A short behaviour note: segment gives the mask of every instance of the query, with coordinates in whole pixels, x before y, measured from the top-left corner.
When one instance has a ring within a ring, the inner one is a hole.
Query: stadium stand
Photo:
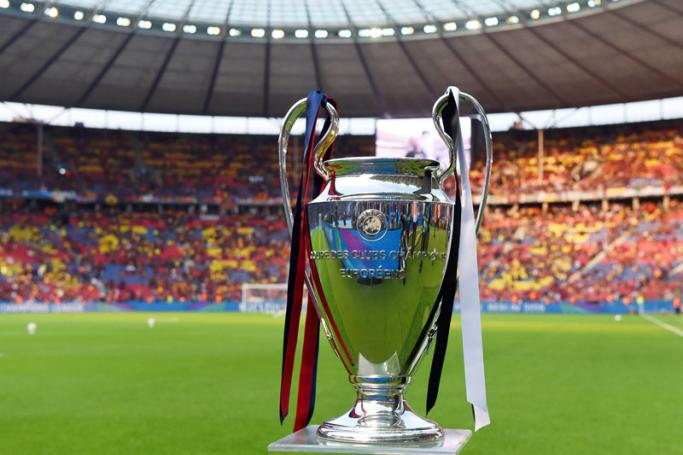
[[[160,211],[131,211],[119,206],[99,208],[17,202],[3,207],[0,223],[0,300],[14,302],[72,301],[125,303],[130,301],[207,303],[239,300],[242,283],[281,283],[287,280],[288,234],[279,214],[226,215],[194,213],[186,208],[167,208]],[[581,206],[577,212],[567,205],[552,206],[545,214],[539,207],[506,208],[498,207],[490,211],[481,234],[482,297],[488,301],[561,301],[595,303],[624,299],[631,302],[641,294],[648,299],[670,298],[683,292],[683,282],[680,278],[683,261],[683,203],[673,200],[667,210],[661,203],[646,203],[638,209],[615,203],[606,212],[597,206]]]
[[[240,202],[259,202],[279,197],[279,184],[276,142],[269,136],[187,134],[138,132],[58,127],[44,127],[45,146],[42,162],[42,177],[36,171],[36,125],[17,123],[0,123],[0,137],[6,138],[0,145],[0,187],[19,194],[23,191],[47,191],[72,192],[75,198],[88,201],[206,203],[230,207]],[[339,156],[365,156],[374,154],[374,136],[341,136],[334,147]],[[293,173],[298,170],[298,164],[293,160],[289,170]]]
[[[680,176],[683,171],[683,124],[679,121],[667,121],[612,126],[557,129],[547,130],[544,135],[543,178],[539,175],[538,139],[536,131],[511,131],[495,135],[494,140],[495,165],[492,172],[491,192],[495,195],[504,195],[511,192],[528,194],[542,191],[548,193],[588,190],[605,190],[621,188],[670,187],[681,182]],[[483,163],[477,163],[472,174],[475,186],[481,186]]]
[[[36,173],[36,129],[34,125],[0,122],[0,135],[6,138],[0,146],[0,187],[18,192],[32,190],[73,191],[82,199],[92,201],[111,199],[123,202],[157,201],[233,205],[239,202],[265,201],[279,198],[279,185],[277,176],[276,145],[270,136],[215,135],[135,132],[56,127],[45,127],[46,147],[42,161],[43,175],[39,178]],[[680,183],[680,176],[683,172],[683,123],[668,121],[605,127],[557,129],[545,132],[542,180],[539,175],[536,131],[512,131],[496,134],[494,142],[495,165],[493,169],[491,191],[493,195],[529,195],[541,192],[549,194],[573,191],[592,191],[607,192],[625,188],[638,189],[653,187],[668,189]],[[366,156],[374,154],[374,136],[342,136],[336,148],[338,156]],[[474,187],[481,187],[483,163],[477,161],[472,173]],[[297,172],[297,163],[291,163],[290,172]]]
[[[238,301],[242,283],[279,283],[286,282],[288,237],[280,212],[276,148],[272,137],[132,132],[46,126],[41,177],[36,172],[36,126],[28,124],[0,124],[0,187],[4,200],[0,222],[0,302],[193,302],[200,303]],[[513,203],[490,206],[481,235],[482,298],[493,301],[594,303],[646,299],[671,299],[683,291],[683,204],[666,194],[683,175],[683,129],[679,121],[546,131],[543,181],[539,181],[535,131],[511,131],[497,135],[492,194],[558,193],[568,191],[601,188],[600,198],[581,204]],[[340,139],[337,156],[373,155],[375,138],[350,136]],[[609,197],[609,189],[659,187],[660,194],[651,202]],[[481,164],[475,164],[474,177],[481,183]],[[289,171],[296,172],[298,163],[292,161]]]
[[[281,254],[288,246],[288,236],[280,216],[195,214],[179,209],[167,209],[160,212],[129,212],[116,206],[96,211],[91,207],[72,208],[51,204],[38,207],[30,203],[17,203],[9,206],[4,205],[1,219],[2,235],[0,242],[0,300],[17,302],[90,301],[125,302],[129,301],[164,302],[219,302],[239,299],[241,283],[278,283],[286,280],[286,255]],[[256,264],[270,264],[264,268]]]
[[[646,203],[637,209],[621,204],[614,204],[606,211],[597,206],[584,206],[575,211],[567,206],[553,206],[545,213],[537,207],[503,210],[499,208],[490,211],[482,230],[480,259],[483,281],[482,294],[484,299],[502,301],[561,301],[595,303],[617,301],[634,302],[640,295],[647,299],[670,299],[683,293],[683,283],[680,279],[680,269],[683,264],[683,203],[673,200],[667,210],[662,203]]]

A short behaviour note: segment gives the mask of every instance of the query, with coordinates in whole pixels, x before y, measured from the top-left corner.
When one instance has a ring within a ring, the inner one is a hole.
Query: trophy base
[[[416,415],[403,400],[401,395],[398,399],[401,411],[394,409],[390,412],[377,412],[373,407],[373,401],[359,399],[351,411],[333,420],[323,423],[318,429],[318,436],[326,440],[344,443],[375,444],[402,444],[409,443],[418,444],[431,443],[444,439],[444,430],[434,422]]]
[[[442,429],[444,437],[436,442],[427,443],[364,444],[339,442],[322,438],[318,434],[319,426],[311,425],[295,433],[289,435],[269,445],[268,452],[325,453],[354,454],[393,455],[409,454],[454,455],[460,452],[472,435],[471,430],[457,429]]]

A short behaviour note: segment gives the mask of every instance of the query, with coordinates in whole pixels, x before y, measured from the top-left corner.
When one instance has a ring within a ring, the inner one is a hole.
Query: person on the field
[[[680,315],[681,313],[681,307],[682,305],[680,295],[679,297],[678,295],[673,298],[673,305],[674,311],[676,315]]]

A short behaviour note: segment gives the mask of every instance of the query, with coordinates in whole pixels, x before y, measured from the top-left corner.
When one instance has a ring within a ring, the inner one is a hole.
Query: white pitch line
[[[668,330],[677,335],[683,337],[683,330],[660,320],[654,317],[641,312],[640,314],[643,318],[656,325],[667,330]]]

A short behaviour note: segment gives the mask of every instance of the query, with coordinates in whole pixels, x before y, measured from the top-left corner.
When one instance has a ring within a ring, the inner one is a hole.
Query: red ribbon
[[[304,166],[300,177],[299,190],[295,207],[292,234],[288,295],[283,346],[283,354],[280,399],[280,419],[282,423],[288,414],[293,370],[303,299],[306,270],[311,244],[306,213],[306,206],[313,196],[319,194],[323,181],[313,171],[315,128],[320,112],[328,102],[336,107],[336,103],[320,91],[310,92],[307,98],[306,121],[306,132],[304,152]],[[320,317],[315,309],[313,292],[309,288],[309,305],[306,316],[302,356],[294,431],[302,429],[310,422],[315,404],[315,399]],[[316,278],[315,265],[311,260],[308,267]],[[331,124],[328,118],[323,128],[323,136]],[[327,153],[332,154],[332,146]]]

